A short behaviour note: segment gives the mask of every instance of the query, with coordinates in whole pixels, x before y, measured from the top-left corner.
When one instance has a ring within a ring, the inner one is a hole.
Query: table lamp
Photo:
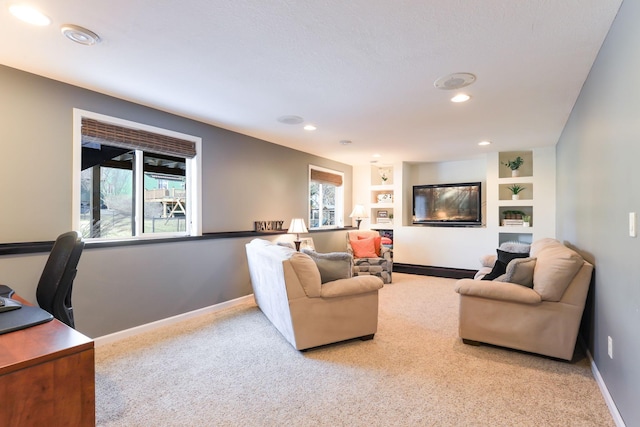
[[[296,251],[299,251],[301,243],[299,235],[301,233],[308,233],[305,223],[303,218],[293,218],[288,229],[287,234],[296,234],[296,240],[294,240]]]
[[[363,218],[367,218],[367,215],[365,209],[363,205],[356,204],[353,210],[349,216],[349,217],[354,218],[355,218],[357,225],[358,230],[360,228],[360,224]]]

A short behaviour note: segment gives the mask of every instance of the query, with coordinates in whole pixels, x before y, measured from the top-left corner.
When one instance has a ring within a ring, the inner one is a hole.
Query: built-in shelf
[[[499,163],[498,168],[497,192],[498,196],[498,237],[499,243],[510,241],[519,241],[528,243],[532,242],[534,231],[534,187],[535,183],[533,157],[533,151],[519,151],[515,152],[501,152],[498,156]],[[512,176],[512,171],[503,163],[521,156],[523,163],[519,170],[518,176]],[[507,218],[521,221],[525,215],[530,217],[529,227],[517,225],[503,226],[503,220]],[[519,199],[513,200],[510,187],[515,184],[525,188],[519,193]]]
[[[371,166],[370,175],[370,185],[369,189],[370,197],[369,203],[370,221],[370,228],[377,230],[393,230],[395,191],[393,183],[394,168],[391,166],[376,166]],[[390,222],[377,222],[385,219],[390,219]],[[383,176],[388,179],[382,180]]]

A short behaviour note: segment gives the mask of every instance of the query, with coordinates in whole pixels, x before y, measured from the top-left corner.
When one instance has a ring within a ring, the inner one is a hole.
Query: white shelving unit
[[[369,193],[370,197],[369,204],[370,228],[380,230],[394,229],[393,228],[395,218],[394,214],[395,198],[396,194],[394,182],[394,170],[393,166],[382,166],[371,166],[370,177],[370,184]],[[386,181],[383,177],[387,177]]]
[[[508,241],[518,241],[530,243],[539,237],[555,236],[555,229],[554,208],[549,209],[548,197],[554,197],[554,186],[548,184],[555,182],[555,175],[549,176],[548,170],[553,166],[555,156],[553,152],[548,149],[534,149],[525,151],[500,152],[497,157],[498,165],[497,188],[498,244]],[[526,215],[531,217],[528,227],[503,225],[503,220],[518,215]],[[513,160],[519,156],[525,161],[519,169],[519,176],[513,177],[509,168],[503,164],[509,160]],[[517,201],[512,199],[512,194],[508,187],[516,183],[524,188]]]

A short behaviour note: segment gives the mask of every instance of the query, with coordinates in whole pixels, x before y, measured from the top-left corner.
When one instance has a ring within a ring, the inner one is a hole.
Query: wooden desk
[[[95,426],[95,386],[94,341],[54,318],[49,322],[21,330],[0,335],[0,426]],[[11,298],[27,303],[15,295]]]

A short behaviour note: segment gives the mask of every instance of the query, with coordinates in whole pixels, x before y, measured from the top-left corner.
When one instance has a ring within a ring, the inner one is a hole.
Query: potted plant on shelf
[[[523,227],[530,227],[531,216],[529,215],[525,215],[523,216],[522,217],[523,223]]]
[[[378,170],[383,186],[385,183],[386,185],[390,175],[390,170],[386,168],[381,168]]]
[[[517,156],[514,160],[508,160],[505,162],[503,164],[511,169],[512,173],[512,177],[518,177],[519,175],[519,170],[520,166],[524,163],[524,161],[521,156]]]
[[[523,191],[526,188],[518,184],[514,184],[508,187],[512,194],[512,200],[519,200],[519,193]]]

